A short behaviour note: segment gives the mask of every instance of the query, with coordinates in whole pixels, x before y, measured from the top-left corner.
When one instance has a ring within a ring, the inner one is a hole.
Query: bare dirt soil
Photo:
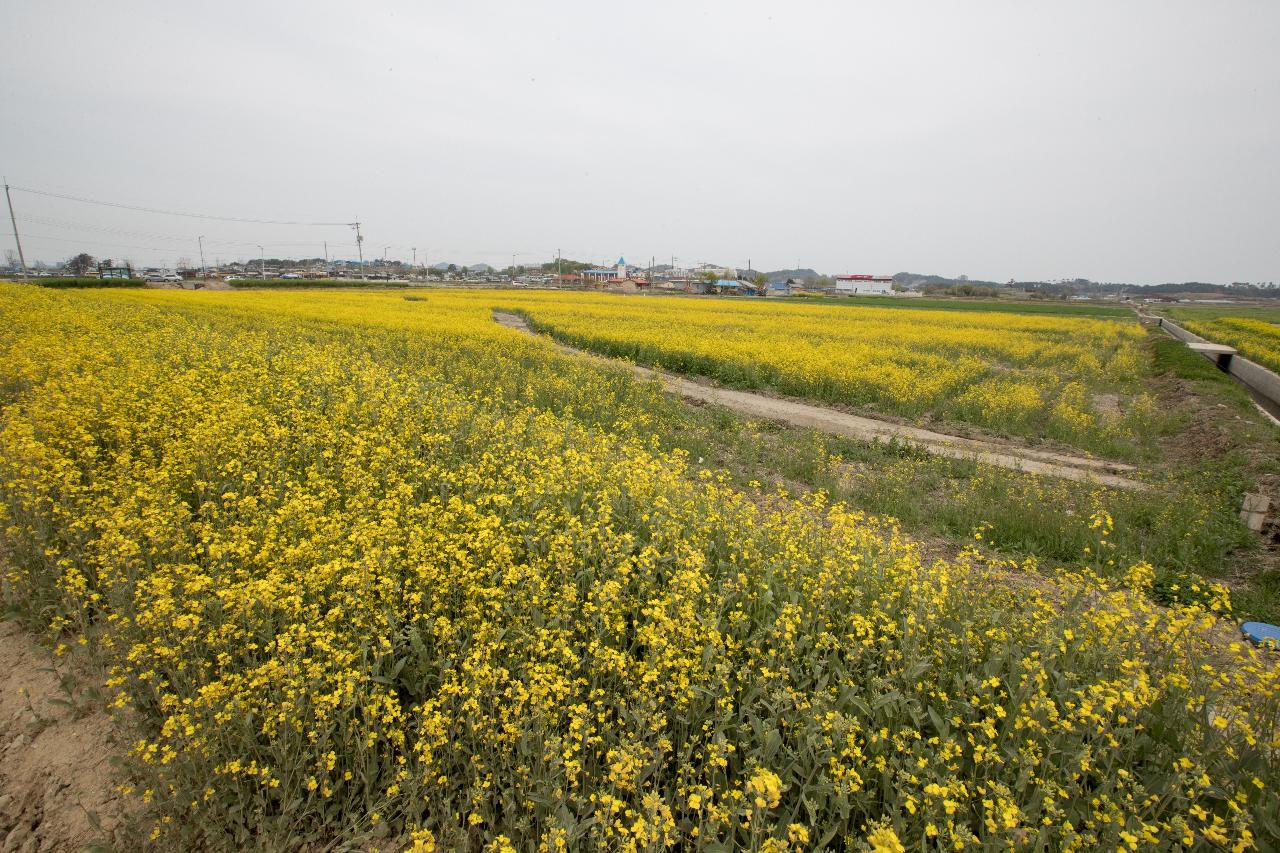
[[[724,407],[750,416],[809,428],[862,441],[893,441],[918,447],[936,455],[974,460],[990,465],[1065,479],[1088,481],[1123,489],[1138,490],[1147,488],[1146,484],[1118,474],[1135,470],[1131,465],[1040,450],[1014,444],[945,434],[903,424],[853,414],[788,399],[705,384],[677,375],[632,365],[638,377],[660,381],[668,392],[695,401]],[[537,334],[520,315],[494,311],[493,317],[500,325],[531,335]],[[603,357],[557,343],[561,351],[594,358]]]
[[[104,709],[71,684],[72,672],[64,662],[54,672],[54,657],[34,644],[33,637],[13,622],[0,622],[0,853],[45,853],[49,851],[80,851],[97,844],[105,844],[124,811],[124,799],[117,791],[110,757],[118,751],[112,740],[112,724]]]

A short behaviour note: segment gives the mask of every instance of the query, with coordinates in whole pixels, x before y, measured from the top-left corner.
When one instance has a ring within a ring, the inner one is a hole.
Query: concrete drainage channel
[[[1140,321],[1157,326],[1174,338],[1185,342],[1191,350],[1214,362],[1219,368],[1239,382],[1250,394],[1258,408],[1280,426],[1280,376],[1268,369],[1243,357],[1233,347],[1214,343],[1181,327],[1167,318],[1149,314],[1139,313]]]
[[[1183,341],[1193,351],[1214,362],[1218,368],[1232,377],[1248,391],[1257,408],[1280,427],[1280,376],[1268,369],[1241,356],[1234,347],[1214,343],[1181,327],[1167,318],[1145,313],[1139,310],[1138,316],[1141,323],[1157,326],[1175,339]],[[1271,502],[1266,495],[1248,493],[1244,497],[1240,513],[1241,521],[1253,532],[1263,532]]]
[[[753,417],[781,422],[865,441],[896,441],[944,457],[967,459],[1012,470],[1065,479],[1093,482],[1119,489],[1146,490],[1149,485],[1121,475],[1136,470],[1132,465],[1050,452],[1021,446],[948,435],[914,427],[847,413],[786,399],[702,384],[685,377],[628,364],[640,378],[659,381],[667,392],[689,400],[720,406]],[[530,335],[537,334],[523,317],[511,313],[495,311],[492,318],[500,325]],[[560,351],[616,364],[622,362],[556,343]]]

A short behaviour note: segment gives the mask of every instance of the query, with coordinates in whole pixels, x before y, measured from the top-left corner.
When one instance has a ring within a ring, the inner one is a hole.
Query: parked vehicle
[[[182,277],[176,273],[167,271],[148,271],[145,276],[145,282],[174,283],[182,283]]]

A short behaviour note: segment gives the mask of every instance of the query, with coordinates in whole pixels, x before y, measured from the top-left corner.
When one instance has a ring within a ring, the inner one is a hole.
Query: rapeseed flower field
[[[1274,371],[1280,372],[1280,323],[1267,319],[1271,316],[1277,316],[1277,312],[1258,311],[1256,316],[1246,309],[1218,314],[1215,310],[1182,309],[1171,312],[1185,328],[1211,341],[1235,347],[1244,356]]]
[[[63,293],[0,283],[0,576],[5,604],[48,632],[59,651],[100,657],[121,729],[131,733],[131,795],[148,805],[154,844],[164,849],[298,849],[308,845],[417,850],[690,850],[1265,849],[1280,844],[1280,705],[1274,656],[1232,640],[1218,618],[1230,606],[1219,590],[1203,606],[1158,607],[1148,595],[1156,570],[1146,563],[1036,575],[1034,564],[1002,565],[969,548],[950,559],[929,559],[892,525],[816,495],[742,489],[649,434],[660,391],[492,324],[488,312],[511,294]],[[1120,325],[1101,369],[1125,375],[1127,331]],[[1101,508],[1087,522],[1105,550],[1114,520]]]
[[[981,311],[954,312],[896,307],[783,304],[766,300],[626,299],[555,295],[508,300],[538,327],[573,345],[747,388],[771,388],[788,394],[913,418],[968,424],[1006,435],[1052,438],[1084,449],[1119,455],[1131,452],[1160,424],[1154,402],[1138,385],[1146,367],[1141,345],[1146,333],[1130,319]]]

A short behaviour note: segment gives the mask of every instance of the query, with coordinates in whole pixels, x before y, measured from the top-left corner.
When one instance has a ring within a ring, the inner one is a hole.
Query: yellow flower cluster
[[[571,344],[680,372],[707,376],[744,388],[770,387],[794,395],[918,418],[923,416],[960,421],[1011,434],[1049,435],[1085,448],[1109,452],[1146,434],[1157,416],[1151,399],[1134,384],[1145,368],[1142,330],[1135,322],[1082,316],[784,303],[753,301],[630,298],[593,295],[544,294],[509,297],[504,303],[524,312],[536,326]],[[1123,413],[1095,405],[1094,394],[1114,390],[1126,399]]]
[[[1184,324],[1187,329],[1211,341],[1236,347],[1244,356],[1276,372],[1280,372],[1280,324],[1249,316],[1224,316],[1212,318],[1204,318],[1190,309],[1185,309],[1179,313],[1179,322]]]
[[[900,849],[1090,849],[1275,846],[1280,787],[1277,676],[1273,663],[1250,647],[1223,640],[1214,614],[1196,607],[1160,608],[1141,593],[1148,569],[1117,585],[1086,569],[1038,582],[970,552],[932,563],[890,525],[825,500],[745,492],[643,436],[658,390],[493,325],[489,294],[431,294],[423,301],[376,293],[54,293],[0,283],[0,521],[4,602],[60,638],[84,637],[107,664],[120,726],[132,728],[134,771],[154,810],[157,843],[173,849],[390,844],[414,850]]]

